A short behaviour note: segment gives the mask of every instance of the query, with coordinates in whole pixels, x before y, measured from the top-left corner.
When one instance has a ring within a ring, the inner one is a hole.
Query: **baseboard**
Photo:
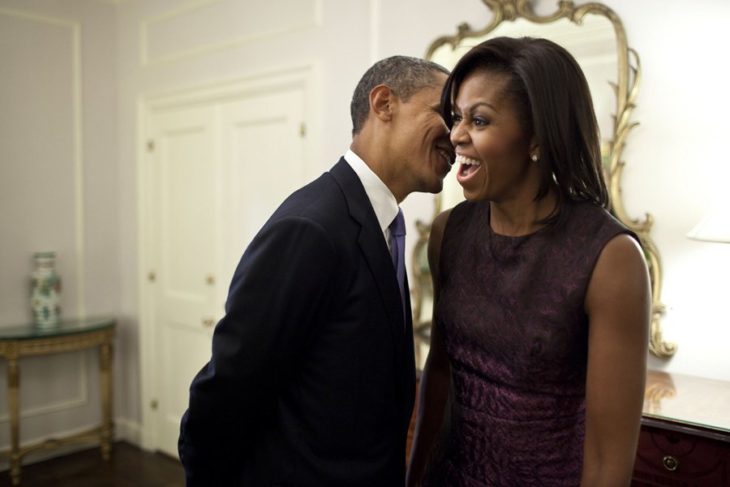
[[[115,418],[115,440],[121,441],[125,441],[138,447],[143,449],[142,436],[142,428],[141,423],[124,418]]]

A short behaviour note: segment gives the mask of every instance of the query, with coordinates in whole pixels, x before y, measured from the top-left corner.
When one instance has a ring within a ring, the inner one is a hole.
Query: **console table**
[[[53,327],[41,328],[30,324],[13,327],[0,327],[0,355],[7,363],[8,412],[10,420],[10,477],[13,485],[20,485],[21,465],[22,457],[34,451],[78,442],[100,442],[102,458],[109,460],[113,433],[112,412],[112,364],[113,342],[116,323],[112,318],[86,318],[88,319],[65,320]],[[99,347],[101,410],[101,426],[67,437],[47,440],[36,444],[20,447],[19,399],[20,381],[19,361],[21,357],[45,355]]]
[[[730,486],[730,382],[649,370],[647,379],[641,429],[632,485],[636,487],[675,486],[713,487]]]

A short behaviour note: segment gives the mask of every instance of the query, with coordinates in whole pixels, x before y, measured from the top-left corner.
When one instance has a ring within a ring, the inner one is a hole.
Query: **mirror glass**
[[[576,58],[588,80],[600,129],[604,168],[614,216],[637,234],[642,242],[651,277],[653,306],[650,342],[650,351],[658,357],[670,357],[676,350],[676,345],[663,341],[660,321],[664,308],[660,301],[661,287],[661,267],[659,255],[650,235],[652,220],[648,213],[641,219],[630,218],[625,212],[621,198],[620,178],[624,163],[622,156],[628,134],[636,124],[631,118],[640,77],[639,59],[637,53],[628,47],[622,23],[613,11],[599,2],[576,6],[571,1],[559,1],[555,11],[544,15],[536,14],[528,0],[484,0],[492,14],[491,23],[479,31],[473,31],[468,24],[460,24],[455,34],[439,37],[428,48],[426,57],[450,69],[473,46],[489,38],[501,36],[521,37],[526,36],[547,38],[563,46]],[[420,240],[415,244],[412,265],[413,322],[416,344],[417,366],[422,369],[427,354],[433,302],[433,296],[427,257],[427,242],[431,222],[416,222]],[[435,197],[434,216],[463,200],[462,190],[452,172],[445,180],[443,192]]]

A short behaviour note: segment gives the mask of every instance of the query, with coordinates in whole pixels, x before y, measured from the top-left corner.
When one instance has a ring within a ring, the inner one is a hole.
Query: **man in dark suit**
[[[411,191],[438,192],[454,158],[447,128],[438,113],[440,94],[448,73],[441,66],[419,59],[395,55],[373,65],[359,82],[352,99],[353,139],[349,150],[331,170],[287,198],[249,244],[234,275],[226,305],[226,314],[214,330],[212,358],[191,383],[189,408],[182,419],[179,451],[186,473],[188,487],[287,486],[400,486],[404,485],[406,436],[414,400],[415,368],[407,281],[399,288],[398,269],[404,270],[402,258],[391,257],[390,250],[403,246],[398,231],[388,228],[400,212],[398,205]]]

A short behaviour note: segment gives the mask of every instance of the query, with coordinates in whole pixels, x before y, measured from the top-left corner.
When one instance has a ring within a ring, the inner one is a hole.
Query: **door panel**
[[[161,331],[163,361],[175,365],[175,370],[167,370],[166,381],[160,384],[160,394],[170,406],[161,408],[161,421],[163,433],[160,438],[164,441],[157,448],[177,458],[177,441],[181,417],[188,404],[188,393],[191,379],[210,358],[209,338],[203,339],[197,328],[188,326],[188,322],[171,319]],[[179,360],[182,352],[185,360]],[[205,342],[207,346],[201,346],[201,342]]]
[[[222,256],[221,276],[226,285],[221,291],[227,291],[227,286],[244,249],[274,211],[288,195],[304,183],[305,168],[304,157],[304,139],[302,135],[303,106],[304,102],[302,90],[287,90],[273,93],[263,94],[228,104],[222,108],[223,140],[222,144],[223,160],[231,174],[227,203],[231,225],[224,226],[227,233],[224,238],[228,244]]]
[[[182,400],[192,376],[205,362],[210,354],[211,328],[207,324],[216,312],[214,287],[209,284],[206,277],[214,273],[216,260],[216,206],[215,202],[217,169],[218,164],[214,157],[215,137],[215,112],[213,107],[174,110],[154,117],[152,127],[157,148],[151,163],[155,165],[157,204],[153,211],[154,252],[158,277],[155,295],[155,320],[156,366],[159,415],[158,428],[158,448],[166,453],[176,456],[180,420],[188,401]]]

